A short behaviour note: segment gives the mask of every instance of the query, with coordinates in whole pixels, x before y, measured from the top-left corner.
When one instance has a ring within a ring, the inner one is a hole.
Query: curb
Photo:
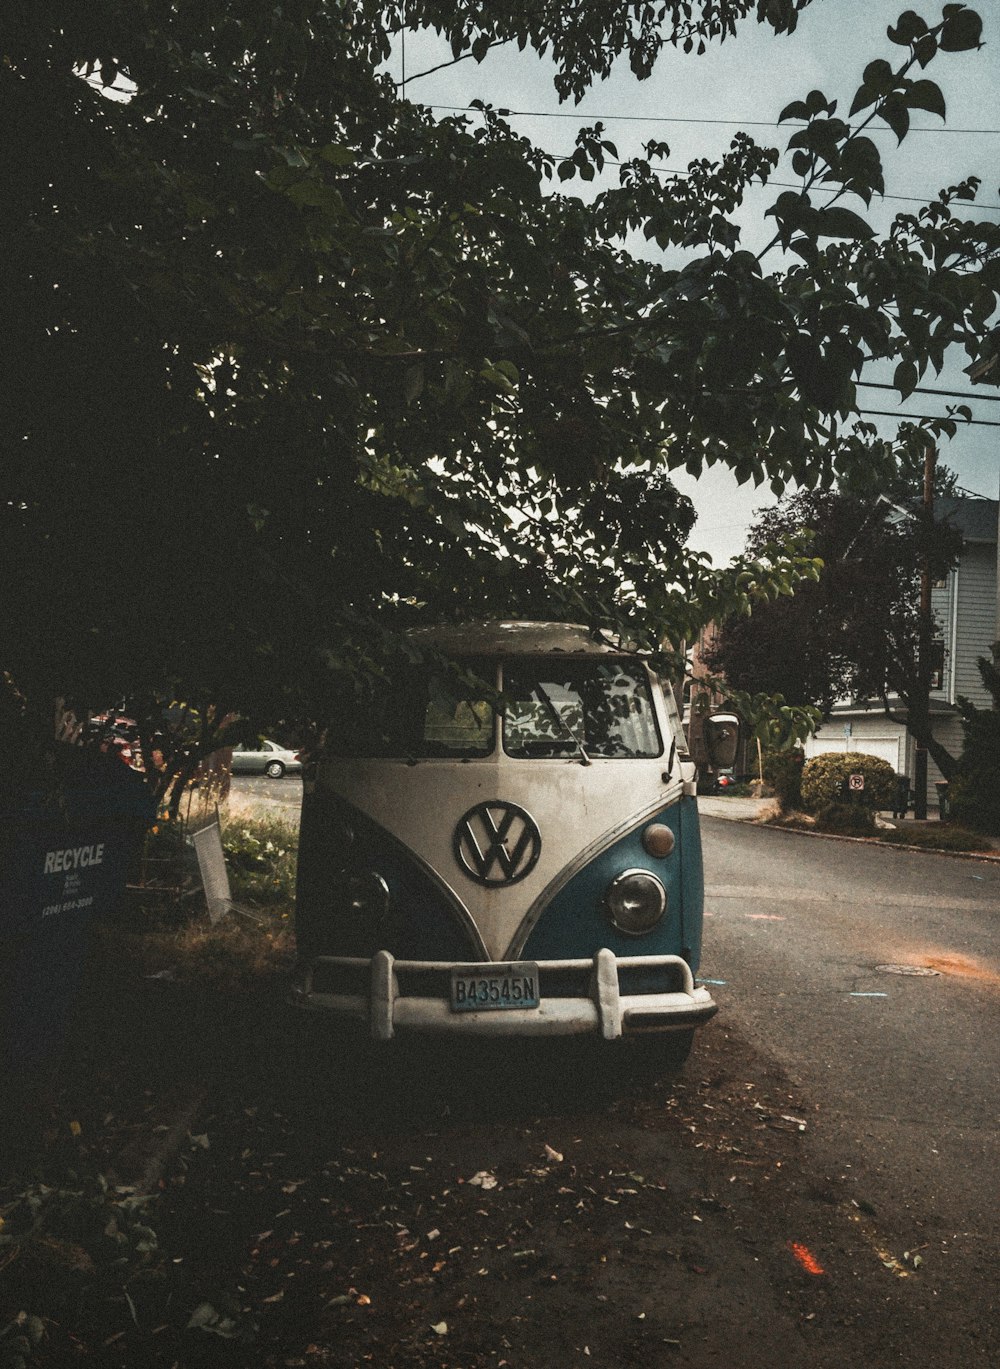
[[[984,852],[946,850],[914,844],[884,842],[872,837],[860,837],[817,831],[767,822],[757,817],[735,816],[730,818],[716,813],[703,813],[703,817],[716,817],[720,820],[755,826],[802,837],[863,844],[889,850],[948,857],[954,859],[976,860],[991,863],[1000,862],[1000,851]]]

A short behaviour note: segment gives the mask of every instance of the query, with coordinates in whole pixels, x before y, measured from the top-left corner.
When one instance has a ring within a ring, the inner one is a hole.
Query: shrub
[[[771,752],[765,758],[765,779],[772,788],[782,812],[796,811],[802,806],[801,787],[804,760],[804,754],[798,747],[786,750]]]
[[[297,829],[277,818],[256,818],[245,817],[227,820],[222,837],[234,898],[238,901],[249,901],[269,905],[292,903],[294,899],[298,836]]]
[[[872,809],[857,803],[831,803],[823,806],[816,815],[816,829],[828,832],[862,836],[874,834],[876,830]]]
[[[952,820],[984,833],[1000,836],[1000,787],[997,782],[997,765],[993,763],[988,781],[980,773],[960,774],[949,786],[950,816]]]
[[[863,808],[873,810],[891,809],[895,801],[897,781],[893,768],[886,761],[861,753],[853,752],[848,754],[836,753],[824,753],[807,761],[802,773],[801,794],[803,805],[808,811],[818,813],[824,806],[848,801]],[[848,776],[858,773],[864,776],[864,790],[852,793],[849,800],[844,800]]]

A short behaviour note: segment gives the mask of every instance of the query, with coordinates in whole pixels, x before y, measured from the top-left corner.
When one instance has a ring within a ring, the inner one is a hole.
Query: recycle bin
[[[137,833],[155,816],[155,805],[142,778],[116,757],[68,747],[57,763],[57,776],[46,788],[0,792],[0,1066],[8,1079],[26,1081],[58,1052],[81,978],[94,918],[113,910],[124,896],[128,864]]]
[[[935,781],[935,787],[937,794],[940,821],[947,822],[950,818],[949,782],[946,780]]]

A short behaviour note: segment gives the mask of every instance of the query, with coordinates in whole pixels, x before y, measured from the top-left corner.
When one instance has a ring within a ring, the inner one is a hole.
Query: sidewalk
[[[707,816],[724,818],[732,820],[755,820],[766,810],[773,807],[775,802],[773,798],[757,799],[746,797],[731,797],[698,795],[698,808],[700,813]]]

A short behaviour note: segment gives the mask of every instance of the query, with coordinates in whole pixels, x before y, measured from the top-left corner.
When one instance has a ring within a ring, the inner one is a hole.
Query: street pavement
[[[1000,915],[1000,863],[975,857],[943,859],[936,853],[880,846],[874,843],[802,840],[798,833],[721,821],[705,814],[706,914],[702,977],[716,983],[720,1025],[782,1070],[803,1098],[816,1185],[834,1201],[852,1206],[868,1234],[873,1257],[869,1277],[886,1278],[886,1297],[902,1297],[909,1330],[940,1363],[1000,1363],[994,1270],[1000,1232],[996,1177],[1000,1170],[1000,959],[997,936]],[[903,1255],[921,1254],[915,1269]],[[893,1284],[906,1278],[905,1295]]]

